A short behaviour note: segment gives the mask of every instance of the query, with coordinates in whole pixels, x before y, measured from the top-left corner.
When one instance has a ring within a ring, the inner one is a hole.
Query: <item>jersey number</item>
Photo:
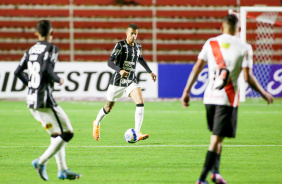
[[[39,87],[41,79],[40,76],[40,64],[37,62],[32,63],[32,62],[29,61],[28,64],[28,69],[30,76],[30,80],[28,86],[36,89],[37,88]]]

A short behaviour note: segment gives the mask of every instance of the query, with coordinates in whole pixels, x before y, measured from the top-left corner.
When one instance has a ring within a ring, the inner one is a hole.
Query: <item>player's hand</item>
[[[60,78],[60,84],[61,86],[64,82],[64,79],[62,78]]]
[[[129,74],[130,73],[124,70],[120,70],[120,72],[119,72],[121,76],[127,78]]]
[[[190,97],[190,93],[188,93],[184,91],[181,99],[182,104],[183,108],[185,108],[186,110],[187,106],[189,106]]]
[[[265,92],[262,96],[267,102],[269,104],[273,103],[273,98],[271,94],[267,92]]]
[[[157,78],[157,77],[152,71],[150,74],[151,76],[153,81],[155,82]]]

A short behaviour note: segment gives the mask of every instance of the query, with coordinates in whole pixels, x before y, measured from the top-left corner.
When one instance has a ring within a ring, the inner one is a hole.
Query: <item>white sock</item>
[[[67,169],[68,169],[65,158],[66,154],[65,153],[65,147],[67,144],[67,142],[65,142],[61,148],[55,155],[55,157],[58,168],[59,171],[63,171]],[[52,142],[56,139],[52,137],[51,138],[51,142]]]
[[[96,126],[100,126],[100,123],[104,118],[107,114],[105,113],[104,108],[101,108],[96,118],[95,123]]]
[[[44,164],[55,154],[59,151],[64,144],[65,143],[67,143],[59,136],[58,136],[52,141],[51,142],[51,143],[49,147],[47,149],[40,157],[38,163],[40,164]]]
[[[143,120],[144,114],[144,104],[137,104],[135,114],[135,130],[139,132],[140,132]]]

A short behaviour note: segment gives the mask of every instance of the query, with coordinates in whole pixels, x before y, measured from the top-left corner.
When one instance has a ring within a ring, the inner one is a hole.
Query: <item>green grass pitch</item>
[[[48,183],[114,184],[140,183],[153,184],[164,184],[168,183],[175,184],[194,184],[198,178],[202,168],[209,141],[210,133],[207,128],[205,116],[205,109],[202,101],[192,101],[189,109],[183,109],[179,101],[169,102],[146,102],[144,120],[141,132],[150,134],[149,139],[132,144],[126,143],[123,137],[125,130],[134,127],[134,120],[135,106],[133,102],[117,102],[113,110],[104,120],[101,125],[101,141],[94,140],[92,136],[92,122],[105,102],[70,102],[58,102],[68,115],[74,128],[74,137],[66,148],[68,166],[72,171],[80,173],[84,176],[76,181],[60,181],[57,177],[57,168],[54,157],[48,162],[47,169],[49,179]],[[282,183],[282,100],[276,99],[273,105],[267,105],[263,100],[249,100],[240,104],[238,116],[238,127],[236,139],[225,139],[223,148],[220,171],[229,184],[259,184]],[[41,155],[49,144],[50,137],[35,119],[31,115],[24,102],[10,101],[0,101],[0,184],[19,184],[46,183],[37,174],[31,165],[31,161]],[[209,176],[207,181],[211,182]]]

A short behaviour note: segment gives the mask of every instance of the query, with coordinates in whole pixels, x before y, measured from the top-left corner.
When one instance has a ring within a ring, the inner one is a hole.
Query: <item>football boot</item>
[[[100,126],[96,126],[95,124],[95,120],[93,123],[93,135],[94,139],[98,141],[100,138]]]

